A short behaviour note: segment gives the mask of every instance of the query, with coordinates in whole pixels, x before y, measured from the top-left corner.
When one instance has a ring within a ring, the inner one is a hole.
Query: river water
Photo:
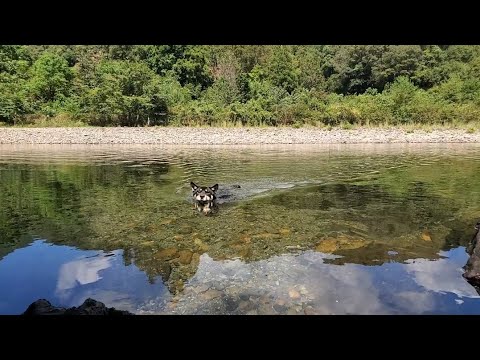
[[[461,277],[468,257],[465,248],[475,233],[474,226],[480,217],[480,144],[381,144],[375,145],[202,146],[0,145],[0,314],[20,314],[33,301],[44,297],[57,306],[79,306],[88,296],[112,306],[139,314],[480,314],[480,298],[476,290]],[[191,201],[190,180],[205,187],[219,183],[218,212],[207,216],[196,211]]]

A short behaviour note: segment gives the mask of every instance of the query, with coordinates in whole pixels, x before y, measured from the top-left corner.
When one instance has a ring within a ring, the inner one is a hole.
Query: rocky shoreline
[[[161,127],[133,128],[119,127],[115,128],[88,127],[84,128],[0,128],[0,144],[147,144],[170,145],[251,145],[274,144],[350,144],[373,143],[480,143],[480,131],[470,132],[463,130],[433,130],[428,132],[423,130],[408,131],[400,129],[365,128],[350,130],[337,129],[329,130],[314,128],[225,128]]]

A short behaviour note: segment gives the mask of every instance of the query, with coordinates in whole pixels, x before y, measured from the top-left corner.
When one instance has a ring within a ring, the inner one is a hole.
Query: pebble
[[[290,298],[295,299],[299,299],[301,296],[301,294],[297,291],[298,290],[292,289],[288,291]]]
[[[307,315],[319,315],[319,313],[314,310],[311,306],[309,306],[304,309],[304,314]]]
[[[222,294],[222,292],[214,289],[210,289],[201,294],[201,298],[204,300],[211,300],[220,297]]]
[[[271,305],[265,304],[261,304],[257,310],[260,315],[276,315],[277,313]]]
[[[290,308],[288,309],[286,314],[289,315],[297,315],[297,311],[293,308]]]
[[[240,312],[245,312],[251,310],[255,306],[249,301],[245,301],[241,300],[239,304],[237,310],[242,311]]]
[[[305,128],[297,129],[284,127],[276,128],[229,128],[157,127],[132,128],[126,127],[87,127],[85,128],[0,128],[0,144],[163,144],[207,145],[280,144],[310,144],[333,143],[338,144],[357,143],[465,143],[480,142],[480,132],[468,133],[464,130],[434,130],[430,132],[419,130],[412,133],[399,129],[359,129],[345,130],[341,129],[325,130],[318,128]]]
[[[276,312],[280,314],[284,314],[287,310],[287,308],[285,306],[277,304],[275,304],[274,303],[273,308]]]

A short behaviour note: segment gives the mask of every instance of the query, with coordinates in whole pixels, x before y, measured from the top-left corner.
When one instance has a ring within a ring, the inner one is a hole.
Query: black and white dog
[[[216,192],[218,189],[218,183],[210,187],[197,186],[194,182],[190,182],[192,193],[193,200],[196,210],[205,215],[213,214],[218,211],[218,205],[216,201]]]

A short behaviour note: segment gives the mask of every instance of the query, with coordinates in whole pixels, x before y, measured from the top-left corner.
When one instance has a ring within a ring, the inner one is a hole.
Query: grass
[[[453,122],[442,124],[409,123],[407,124],[392,124],[387,122],[375,124],[367,124],[363,125],[347,122],[341,122],[338,126],[327,125],[320,121],[313,120],[309,120],[305,123],[295,123],[292,125],[280,125],[276,128],[303,128],[331,130],[338,129],[348,130],[363,129],[396,129],[411,133],[415,131],[420,131],[431,132],[435,130],[465,130],[466,133],[472,134],[480,131],[480,119],[475,122]],[[66,114],[60,114],[54,117],[38,116],[32,116],[28,118],[21,123],[13,125],[0,121],[0,127],[19,128],[37,128],[60,127],[72,128],[75,127],[98,127],[96,126],[91,126]],[[197,124],[191,123],[187,125],[181,125],[177,123],[172,123],[166,127],[184,127],[207,128],[267,128],[272,127],[263,122],[257,125],[243,125],[241,121],[232,122],[227,120],[210,124]],[[157,128],[162,126],[153,126]]]
[[[431,132],[435,130],[464,130],[468,133],[474,133],[480,130],[480,121],[475,123],[470,122],[466,123],[460,123],[430,124],[421,123],[395,124],[384,123],[373,125],[362,126],[358,126],[358,128],[385,129],[397,129],[402,130],[408,133],[411,133],[415,131],[422,131]]]
[[[27,128],[37,128],[60,127],[85,127],[89,126],[80,120],[75,119],[68,115],[64,114],[60,114],[53,117],[41,116],[30,116],[20,123],[13,125],[9,125],[0,122],[0,126],[6,127]]]

